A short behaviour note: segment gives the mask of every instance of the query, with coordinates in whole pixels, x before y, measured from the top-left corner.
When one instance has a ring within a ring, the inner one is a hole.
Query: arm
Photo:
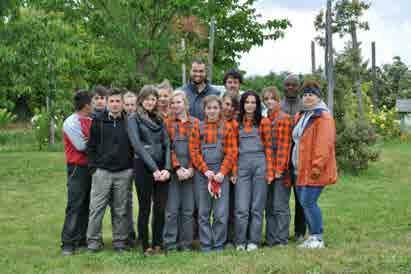
[[[140,157],[148,167],[152,173],[159,169],[156,163],[152,158],[150,154],[145,149],[140,137],[139,128],[137,124],[136,115],[136,114],[132,115],[128,118],[128,132],[129,138],[135,153]]]
[[[273,164],[274,158],[272,144],[272,132],[271,123],[269,119],[266,118],[262,120],[260,127],[261,139],[264,146],[266,159],[266,171],[267,169],[266,176],[268,181],[272,181],[274,178],[274,173]]]
[[[195,123],[191,131],[189,139],[189,150],[190,156],[193,166],[199,170],[199,171],[204,174],[207,170],[208,172],[208,167],[204,160],[202,156],[201,147],[200,135],[199,122]]]
[[[163,129],[162,131],[163,135],[163,139],[165,150],[165,162],[164,169],[171,171],[171,158],[170,139],[166,129],[164,125],[163,124]]]
[[[316,125],[316,129],[313,142],[313,154],[312,159],[313,173],[317,173],[320,174],[327,162],[329,158],[329,152],[331,147],[335,145],[335,125],[333,120],[331,116],[327,113],[321,114],[327,116],[318,118]]]
[[[63,125],[63,131],[66,135],[77,151],[85,151],[87,143],[86,140],[87,137],[84,135],[82,130],[80,121],[77,119],[73,119],[73,117],[70,117],[70,119],[65,121]]]
[[[235,158],[233,160],[232,172],[233,176],[238,176],[238,153],[234,156]],[[238,125],[237,123],[233,123],[233,133],[234,137],[237,142],[237,146],[238,146],[239,134],[239,130]]]
[[[276,143],[277,149],[274,162],[274,169],[276,173],[283,174],[288,170],[289,161],[290,159],[292,127],[292,123],[290,118],[286,116],[286,118],[278,120],[275,131],[276,137]]]
[[[100,121],[93,119],[90,130],[90,135],[89,140],[87,146],[87,152],[88,164],[90,168],[94,169],[97,165],[96,161],[97,157],[97,147],[100,142],[99,137],[100,139],[100,135],[99,122]]]
[[[228,126],[226,126],[224,130],[224,158],[221,167],[220,172],[225,176],[232,170],[234,161],[238,158],[238,142],[236,138],[232,128]]]

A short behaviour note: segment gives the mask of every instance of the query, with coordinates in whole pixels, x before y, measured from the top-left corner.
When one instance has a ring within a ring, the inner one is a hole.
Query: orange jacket
[[[314,114],[301,137],[299,146],[298,173],[296,184],[298,186],[323,186],[333,184],[337,181],[337,170],[335,154],[336,131],[334,120],[330,113],[322,111]],[[300,112],[295,115],[295,125],[301,117]]]

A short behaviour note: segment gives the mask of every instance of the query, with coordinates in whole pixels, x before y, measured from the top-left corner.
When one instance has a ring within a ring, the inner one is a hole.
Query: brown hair
[[[219,97],[215,95],[209,95],[205,97],[203,101],[203,110],[205,109],[208,104],[215,101],[216,102],[219,104],[220,109],[222,109],[222,102],[220,98],[221,97]]]
[[[162,90],[164,89],[169,91],[170,94],[173,90],[173,88],[169,80],[165,79],[161,82],[161,83],[156,86],[158,90]]]
[[[157,100],[159,96],[157,88],[153,85],[144,85],[140,91],[138,96],[137,99],[137,113],[142,116],[147,116],[147,111],[143,108],[142,104],[144,100],[148,98],[150,96],[154,96]],[[155,107],[153,111],[153,113],[160,121],[161,119],[162,121],[161,116],[158,112],[157,107]]]
[[[262,97],[262,101],[264,101],[264,96],[269,93],[270,94],[273,96],[275,101],[279,102],[280,100],[279,92],[277,88],[278,87],[272,86],[268,87],[267,87],[263,89],[261,97]]]
[[[314,80],[306,80],[305,82],[304,80],[303,86],[302,84],[301,90],[304,90],[306,88],[313,88],[320,89],[320,85],[319,82],[318,82]]]

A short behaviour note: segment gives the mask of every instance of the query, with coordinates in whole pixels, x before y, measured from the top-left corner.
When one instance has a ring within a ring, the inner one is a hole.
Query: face
[[[302,101],[304,106],[307,107],[312,107],[316,105],[320,102],[320,98],[316,95],[312,93],[304,93],[303,96]]]
[[[240,88],[240,83],[239,79],[234,78],[230,77],[226,80],[225,87],[226,89],[230,94],[238,96]]]
[[[226,96],[223,100],[222,110],[225,117],[228,118],[232,118],[231,116],[233,115],[234,111],[234,107],[233,107],[231,99],[227,97]]]
[[[186,111],[186,108],[185,103],[182,96],[174,96],[171,101],[171,108],[172,112],[176,115],[180,115]]]
[[[123,109],[123,104],[122,95],[111,95],[113,96],[109,96],[107,101],[107,105],[109,112],[115,115],[121,113]]]
[[[196,84],[200,84],[205,82],[206,78],[206,65],[204,64],[199,64],[193,61],[190,73],[191,80]]]
[[[252,95],[251,95],[247,97],[244,103],[244,110],[246,114],[250,115],[254,115],[254,114],[256,110],[256,97]]]
[[[274,96],[270,93],[265,93],[263,97],[263,102],[266,107],[267,107],[268,111],[271,111],[278,108],[279,106],[279,102],[275,100]]]
[[[106,98],[105,96],[95,95],[94,95],[92,99],[92,103],[93,107],[97,110],[104,110],[106,107]]]
[[[124,98],[124,110],[129,114],[136,112],[137,104],[137,98],[135,97],[128,97]]]
[[[157,98],[153,95],[148,95],[142,102],[142,106],[147,112],[151,112],[155,109],[157,102]]]
[[[284,81],[284,86],[286,94],[289,97],[296,97],[298,94],[299,87],[299,83],[296,81],[294,80]]]
[[[168,107],[170,103],[170,91],[166,89],[161,89],[158,91],[159,95],[158,101],[157,103],[159,107],[161,107],[168,108]]]
[[[216,101],[210,101],[205,107],[205,115],[209,121],[213,122],[219,120],[221,109],[219,103]]]

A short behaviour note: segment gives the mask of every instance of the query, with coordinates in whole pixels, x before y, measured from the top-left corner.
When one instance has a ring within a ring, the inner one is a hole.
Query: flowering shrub
[[[388,109],[384,104],[381,109],[377,112],[369,111],[368,116],[372,125],[375,127],[376,133],[384,138],[391,138],[400,136],[400,123],[398,119],[397,121],[398,116],[396,108]]]
[[[40,110],[36,109],[35,112],[36,114],[32,117],[31,122],[33,129],[35,137],[39,150],[43,150],[44,148],[48,146],[49,142],[50,126],[51,118],[52,116],[43,108]],[[54,116],[55,138],[56,141],[61,141],[62,137],[62,127],[63,121],[62,117],[56,115]]]

